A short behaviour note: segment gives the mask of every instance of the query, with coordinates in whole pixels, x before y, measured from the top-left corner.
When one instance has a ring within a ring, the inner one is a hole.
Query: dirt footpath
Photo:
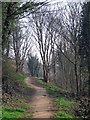
[[[33,117],[34,118],[52,118],[54,113],[54,111],[53,98],[50,98],[46,91],[46,89],[36,83],[36,80],[34,78],[30,79],[32,78],[28,78],[27,77],[26,82],[28,85],[29,83],[33,85],[32,86],[35,90],[35,91],[34,95],[33,95],[31,100],[29,104],[30,104],[30,107],[32,111]]]

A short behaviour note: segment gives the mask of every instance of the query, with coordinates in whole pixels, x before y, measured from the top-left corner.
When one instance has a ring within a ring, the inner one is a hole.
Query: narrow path
[[[32,97],[31,102],[28,104],[30,104],[30,108],[31,108],[33,114],[33,118],[52,118],[54,113],[54,111],[53,98],[50,98],[46,91],[46,89],[41,86],[37,84],[36,80],[34,79],[27,78],[26,81],[27,84],[30,84],[28,83],[32,84],[32,86],[35,90],[35,92]]]

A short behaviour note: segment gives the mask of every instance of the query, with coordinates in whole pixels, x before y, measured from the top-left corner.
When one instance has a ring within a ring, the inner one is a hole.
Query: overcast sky
[[[88,1],[90,0],[47,0],[49,3],[50,2],[51,3],[64,2],[79,2]],[[46,0],[36,0],[34,1],[42,1],[47,1]]]

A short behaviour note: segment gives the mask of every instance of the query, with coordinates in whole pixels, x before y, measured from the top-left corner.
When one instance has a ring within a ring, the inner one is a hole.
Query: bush
[[[18,73],[18,75],[17,75],[19,80],[23,80],[27,77],[25,73]]]

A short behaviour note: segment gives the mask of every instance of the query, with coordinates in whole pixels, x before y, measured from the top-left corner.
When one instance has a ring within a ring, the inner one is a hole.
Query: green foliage
[[[20,112],[24,112],[25,110],[21,108],[14,108],[10,107],[6,107],[5,106],[4,111],[13,112],[15,111]]]
[[[16,111],[12,112],[4,111],[3,116],[3,118],[15,118],[20,115],[21,115],[21,112],[14,112]]]
[[[57,98],[55,101],[57,108],[62,108],[62,107],[65,109],[69,108],[70,106],[70,108],[73,107],[74,103],[73,101],[65,99],[66,98]],[[64,108],[64,107],[65,107],[66,108]]]
[[[25,84],[25,87],[30,88],[32,88],[32,85],[30,84]]]
[[[58,96],[59,91],[60,91],[59,87],[58,87],[54,84],[50,83],[46,83],[41,80],[38,80],[39,83],[44,86],[49,94],[49,95]]]
[[[39,72],[40,70],[41,64],[38,59],[37,56],[30,56],[28,59],[28,63],[27,63],[31,76],[39,76]]]
[[[58,107],[58,112],[56,113],[54,117],[57,118],[75,118],[74,113],[75,102],[64,98],[57,98],[56,100],[55,98],[55,102],[57,109]]]
[[[23,108],[24,109],[28,109],[28,104],[22,99],[17,100],[20,102]]]
[[[25,110],[21,108],[16,108],[8,107],[4,107],[3,110],[3,116],[1,117],[6,118],[17,118],[18,116],[23,114],[24,111],[25,113]]]
[[[18,73],[18,78],[19,80],[23,80],[28,76],[24,73]]]
[[[52,84],[46,84],[46,86],[45,86],[49,94],[54,95],[56,95],[59,90],[59,88],[55,85],[51,83]]]
[[[75,117],[71,114],[66,113],[63,111],[59,111],[55,116],[55,118],[64,118],[66,120],[72,118],[73,118]]]
[[[39,83],[42,85],[43,85],[47,84],[43,82],[43,81],[39,79],[38,82]]]
[[[1,117],[6,118],[18,118],[18,117],[23,115],[24,113],[25,115],[26,110],[29,108],[27,103],[22,99],[19,99],[18,102],[19,102],[21,107],[16,107],[4,106],[3,109],[3,116]],[[30,113],[29,112],[29,114],[30,114]]]

